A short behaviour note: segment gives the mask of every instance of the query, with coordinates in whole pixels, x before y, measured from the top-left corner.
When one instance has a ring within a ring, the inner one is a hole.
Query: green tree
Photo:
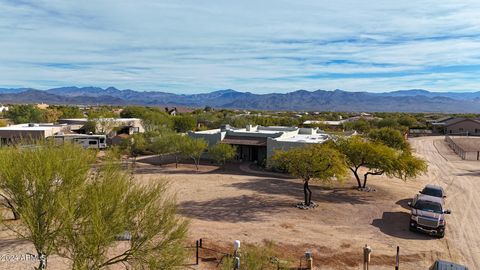
[[[3,119],[0,119],[0,127],[4,127],[8,126],[8,124],[7,120]]]
[[[55,249],[55,241],[64,228],[64,218],[72,199],[77,197],[88,178],[89,169],[95,158],[95,152],[85,150],[79,146],[71,144],[66,144],[59,146],[45,144],[30,148],[6,147],[0,148],[0,179],[2,192],[7,196],[18,212],[21,220],[21,226],[17,228],[7,225],[21,238],[31,242],[35,248],[39,259],[38,269],[46,269],[48,257]]]
[[[62,112],[52,107],[53,108],[48,108],[44,110],[43,111],[43,121],[47,123],[56,123],[61,116],[62,118]]]
[[[216,162],[221,165],[223,169],[225,169],[225,165],[226,163],[234,158],[236,154],[236,149],[234,146],[227,144],[217,143],[209,148],[208,153],[210,158],[211,158]]]
[[[95,134],[97,130],[97,125],[95,121],[91,120],[90,120],[85,123],[85,124],[82,128],[83,132],[85,132],[85,134]]]
[[[176,207],[174,199],[167,194],[167,182],[158,180],[153,186],[143,186],[135,184],[128,173],[121,170],[117,163],[105,164],[93,177],[78,200],[77,207],[72,209],[65,217],[65,228],[62,232],[57,242],[59,255],[72,260],[72,269],[89,270],[107,269],[112,266],[121,264],[128,269],[174,269],[182,264],[185,257],[184,240],[186,236],[188,226],[187,222],[176,216]],[[126,247],[114,248],[119,240],[126,240]]]
[[[56,106],[52,107],[54,108],[61,112],[61,117],[64,118],[83,118],[84,116],[83,112],[77,107],[75,106]]]
[[[360,133],[367,133],[371,128],[371,124],[370,122],[363,119],[359,119],[359,120],[351,122],[345,122],[343,125],[346,130],[354,130]]]
[[[427,172],[428,168],[427,163],[423,160],[414,156],[410,151],[403,151],[400,155],[397,160],[398,163],[393,174],[396,177],[405,180],[409,178],[415,178]]]
[[[394,149],[383,144],[370,141],[357,137],[352,137],[338,142],[338,146],[340,150],[347,158],[347,165],[354,175],[356,179],[359,188],[366,188],[367,180],[369,175],[381,175],[385,174],[391,177],[398,177],[404,179],[407,177],[414,177],[426,171],[426,165],[424,161],[413,156],[408,150],[404,151]],[[361,168],[367,169],[363,175],[363,185],[361,182],[359,172]],[[413,165],[412,167],[408,168],[407,164]]]
[[[399,128],[399,124],[396,118],[392,117],[388,117],[383,119],[382,119],[377,122],[376,125],[379,128],[389,127],[390,128]]]
[[[141,117],[143,126],[147,132],[150,131],[154,131],[171,130],[173,123],[169,115],[168,115],[164,112],[147,112]]]
[[[416,125],[417,121],[418,120],[414,117],[410,115],[403,115],[399,117],[398,120],[397,120],[400,125],[410,128]]]
[[[162,163],[162,159],[163,155],[168,154],[170,154],[176,151],[176,150],[174,146],[176,145],[172,143],[173,138],[171,137],[176,135],[168,133],[166,134],[161,134],[161,135],[154,138],[152,142],[150,147],[153,152],[159,156],[159,165],[163,164]]]
[[[376,142],[382,143],[386,145],[395,149],[401,150],[405,150],[408,148],[408,144],[404,137],[400,131],[389,127],[383,127],[385,128],[375,129],[371,130],[368,134],[368,137],[371,141]]]
[[[159,148],[157,153],[160,153],[160,150],[165,150],[165,153],[171,154],[175,160],[175,165],[178,169],[178,164],[182,158],[189,155],[186,145],[189,144],[190,138],[176,133],[168,133],[162,136],[162,140],[161,145],[155,145],[155,140],[153,143],[153,150],[156,146]]]
[[[273,155],[272,160],[274,166],[278,166],[287,170],[290,174],[303,180],[304,200],[304,206],[310,206],[312,201],[311,202],[312,193],[309,187],[309,181],[314,180],[327,181],[337,179],[341,179],[346,173],[346,169],[344,157],[340,152],[328,143],[323,144],[317,144],[311,145],[301,148],[296,148],[286,151],[278,151]]]
[[[8,110],[5,114],[6,117],[12,120],[15,124],[26,123],[39,123],[43,121],[43,114],[42,110],[39,109],[33,105],[16,105],[11,107],[10,106],[9,111]]]
[[[182,116],[177,116],[173,117],[173,126],[175,130],[175,131],[183,133],[186,132],[194,130],[196,126],[196,119],[191,116],[186,115]]]
[[[194,162],[197,171],[199,169],[198,166],[199,165],[202,154],[204,153],[208,146],[207,142],[203,139],[194,139],[189,137],[185,137],[185,141],[181,146],[181,152],[186,156],[191,157]]]
[[[139,106],[127,106],[120,112],[120,116],[123,118],[143,118],[145,114],[149,112],[149,110],[147,107]]]
[[[112,111],[113,110],[109,107],[103,106],[100,107],[92,108],[88,110],[87,114],[89,119],[106,118],[113,118],[118,117],[118,115]]]

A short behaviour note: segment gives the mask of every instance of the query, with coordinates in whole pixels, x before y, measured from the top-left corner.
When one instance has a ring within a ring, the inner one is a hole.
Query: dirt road
[[[447,207],[452,210],[452,214],[448,217],[447,226],[447,236],[444,240],[450,250],[455,251],[461,256],[460,260],[472,269],[480,269],[480,162],[476,161],[466,161],[462,160],[450,150],[443,141],[443,137],[425,137],[410,140],[412,145],[418,154],[428,161],[429,165],[429,173],[421,178],[430,178],[430,182],[438,183],[445,188],[447,193]]]

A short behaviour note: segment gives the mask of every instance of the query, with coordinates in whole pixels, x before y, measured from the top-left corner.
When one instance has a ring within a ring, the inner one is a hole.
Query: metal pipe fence
[[[454,137],[453,139],[451,135],[446,135],[445,137],[445,141],[454,152],[464,160],[480,160],[480,151],[470,150],[465,149],[456,142]],[[464,135],[463,134],[459,134],[458,136],[463,136],[468,137],[468,134]],[[477,139],[479,142],[480,143],[480,139]]]

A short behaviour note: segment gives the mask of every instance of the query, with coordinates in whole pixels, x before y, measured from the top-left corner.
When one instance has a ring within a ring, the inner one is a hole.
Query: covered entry
[[[267,151],[266,152],[267,138],[265,137],[257,137],[237,136],[227,135],[222,142],[228,144],[235,146],[237,150],[236,160],[247,161],[262,163],[266,159],[266,155]]]

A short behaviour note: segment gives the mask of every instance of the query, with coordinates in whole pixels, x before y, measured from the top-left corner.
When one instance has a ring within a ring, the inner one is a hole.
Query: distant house
[[[40,103],[35,106],[39,109],[46,109],[50,106],[49,105],[44,103]]]
[[[138,118],[100,118],[96,119],[80,118],[75,118],[71,119],[59,119],[59,124],[67,124],[71,126],[72,130],[82,133],[82,130],[86,124],[90,121],[96,122],[96,133],[106,134],[110,137],[116,136],[120,134],[124,134],[131,135],[135,133],[141,133],[145,132],[144,128],[142,124],[142,120]]]
[[[184,113],[190,113],[194,111],[191,109],[186,108],[182,107],[172,107],[174,108],[165,107],[165,112],[173,116]]]
[[[0,105],[0,113],[3,112],[7,112],[9,109],[9,107],[2,105]]]
[[[445,122],[444,125],[445,134],[460,134],[471,135],[480,136],[480,119],[466,118],[454,118],[456,119],[451,119]]]
[[[172,108],[165,107],[165,112],[170,115],[174,116],[177,115],[177,109],[176,107]]]

